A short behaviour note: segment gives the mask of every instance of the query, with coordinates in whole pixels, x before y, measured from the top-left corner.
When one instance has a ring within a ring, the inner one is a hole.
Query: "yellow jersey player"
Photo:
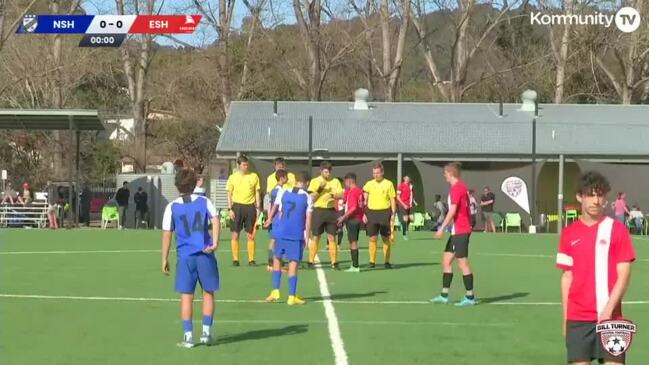
[[[392,182],[384,178],[384,168],[381,163],[377,163],[373,167],[372,171],[373,179],[367,182],[363,188],[366,204],[366,211],[364,219],[369,240],[369,258],[370,268],[374,268],[376,261],[377,243],[379,232],[382,238],[385,268],[391,269],[390,259],[391,251],[391,229],[396,211],[396,193],[394,185]]]
[[[323,161],[320,165],[320,176],[311,180],[308,187],[308,191],[312,197],[314,207],[311,230],[312,235],[312,239],[309,246],[309,256],[308,261],[309,267],[313,267],[316,254],[317,254],[320,236],[326,231],[327,237],[328,247],[332,268],[338,269],[336,235],[338,229],[337,224],[337,214],[335,208],[335,201],[343,197],[343,189],[340,181],[332,176],[332,164],[328,161]]]
[[[228,179],[226,185],[228,200],[229,217],[231,221],[231,242],[233,262],[233,266],[239,266],[239,235],[241,230],[245,228],[247,235],[248,260],[250,266],[255,266],[255,246],[254,235],[255,227],[260,211],[261,200],[260,193],[260,183],[258,175],[256,173],[249,171],[249,159],[243,155],[237,158],[238,167],[238,171],[234,172]]]

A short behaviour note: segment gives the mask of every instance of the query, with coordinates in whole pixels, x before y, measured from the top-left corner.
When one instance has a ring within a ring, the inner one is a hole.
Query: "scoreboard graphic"
[[[192,34],[200,22],[202,15],[26,15],[16,30],[17,34],[84,34],[79,44],[80,47],[119,47],[128,34]]]

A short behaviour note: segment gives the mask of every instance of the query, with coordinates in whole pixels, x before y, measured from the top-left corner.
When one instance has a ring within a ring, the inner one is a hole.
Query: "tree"
[[[63,90],[63,67],[61,55],[62,51],[62,43],[61,34],[55,34],[51,52],[52,65],[54,70],[52,81],[52,88],[51,99],[49,103],[54,109],[60,109],[64,107]],[[59,131],[54,131],[53,136],[55,147],[53,163],[55,176],[56,179],[62,180],[65,175],[65,168],[64,157],[67,147],[67,153],[71,153],[70,147],[72,142],[69,138]],[[61,13],[61,0],[52,0],[50,6],[52,14],[57,14]],[[68,8],[63,11],[64,14],[70,14],[76,11],[79,6],[80,0],[72,0]]]
[[[476,72],[479,76],[469,81],[469,71],[473,71],[472,64],[479,52],[486,54],[488,50],[493,44],[493,32],[500,23],[506,20],[512,7],[518,4],[518,1],[508,2],[499,5],[494,2],[488,2],[479,8],[483,11],[480,17],[476,16],[478,8],[474,0],[457,0],[454,5],[435,0],[430,5],[428,0],[416,0],[412,20],[420,43],[419,47],[423,54],[429,71],[431,88],[437,90],[444,100],[454,102],[461,101],[467,91],[486,79],[504,73],[510,72],[512,68],[505,68],[491,72],[483,69]],[[448,76],[444,76],[441,71],[442,57],[441,52],[434,52],[433,37],[433,32],[429,30],[426,21],[427,9],[431,8],[444,9],[453,14],[452,29],[452,39],[450,43]],[[485,47],[486,42],[490,43]]]
[[[84,143],[81,155],[83,170],[83,175],[84,181],[101,182],[108,180],[112,180],[118,170],[120,163],[120,150],[110,141],[102,141],[95,138],[91,138]]]
[[[350,4],[362,20],[367,35],[366,39],[368,52],[367,58],[382,82],[384,94],[384,100],[391,102],[397,100],[397,90],[403,66],[406,47],[407,33],[411,17],[411,0],[401,0],[395,1],[396,5],[390,6],[390,0],[380,0],[378,5],[375,0],[367,0],[364,5],[357,4],[356,0],[350,0]],[[377,22],[381,32],[380,44],[382,57],[380,63],[375,55],[375,51],[373,35],[377,27]],[[392,26],[393,22],[397,22],[396,46]],[[372,69],[367,74],[373,74]]]
[[[146,86],[150,63],[153,56],[152,49],[152,34],[137,35],[138,41],[127,42],[121,49],[124,72],[128,87],[128,92],[131,103],[131,109],[134,120],[134,142],[133,146],[134,154],[133,158],[137,171],[144,172],[146,168],[146,138],[147,108],[147,90]],[[144,14],[150,15],[154,13],[155,5],[155,0],[146,0]],[[125,7],[124,0],[115,0],[118,14],[125,15]],[[134,0],[133,5],[135,14],[140,14],[140,7],[139,0]],[[136,39],[136,36],[130,39]]]
[[[245,0],[241,0],[249,11],[250,15],[250,19],[247,28],[245,25],[243,31],[248,33],[245,47],[245,51],[242,57],[243,66],[242,67],[241,76],[237,95],[237,99],[241,99],[246,94],[250,69],[249,61],[254,39],[259,28],[263,26],[261,20],[261,14],[266,4],[266,0],[259,0],[255,1]]]
[[[217,47],[217,61],[215,65],[219,80],[221,101],[222,114],[227,116],[229,112],[229,108],[232,98],[232,86],[230,72],[230,56],[229,51],[231,29],[231,25],[235,3],[235,0],[218,0],[218,6],[212,6],[209,0],[193,0],[194,4],[198,10],[205,18],[217,34],[216,49]],[[218,15],[214,13],[214,8],[218,9]]]
[[[554,92],[554,103],[559,104],[563,102],[566,78],[566,69],[569,55],[570,41],[570,37],[572,25],[571,22],[568,22],[563,25],[563,31],[560,40],[559,46],[557,46],[553,26],[549,26],[549,37],[554,61],[556,66]],[[564,0],[563,5],[564,11],[567,16],[571,16],[574,12],[574,0]]]
[[[12,30],[15,29],[22,20],[23,17],[27,14],[37,1],[38,0],[31,0],[24,8],[18,17],[13,21],[9,27],[8,32],[5,28],[5,20],[9,11],[8,4],[7,0],[0,0],[0,50],[2,50],[4,44],[12,33]]]
[[[623,33],[613,29],[606,33],[604,39],[599,39],[591,50],[591,57],[596,65],[604,74],[606,78],[613,88],[620,103],[625,104],[631,104],[635,95],[641,94],[644,101],[649,93],[649,67],[648,63],[649,47],[649,29],[641,25],[639,29],[630,33]],[[644,17],[648,14],[644,9],[644,0],[636,0],[632,6]]]

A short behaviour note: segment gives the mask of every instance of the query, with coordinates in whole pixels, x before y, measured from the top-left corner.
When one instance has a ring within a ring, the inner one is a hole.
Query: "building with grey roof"
[[[536,125],[536,146],[538,194],[537,204],[545,207],[539,211],[551,212],[550,205],[557,209],[562,192],[558,186],[573,182],[580,175],[571,171],[586,163],[607,163],[617,167],[615,176],[627,176],[614,186],[615,190],[631,192],[634,188],[627,185],[637,177],[638,164],[631,173],[621,163],[646,164],[649,160],[649,105],[614,105],[536,104],[534,92],[527,92],[522,103],[388,103],[359,100],[352,102],[292,102],[244,101],[233,102],[217,146],[217,153],[220,158],[233,159],[240,152],[260,161],[280,156],[303,163],[309,153],[309,116],[313,119],[312,148],[315,158],[325,158],[340,162],[351,160],[359,161],[395,161],[393,176],[399,181],[404,170],[416,168],[421,176],[419,182],[427,187],[422,192],[428,205],[433,193],[429,189],[444,191],[445,187],[439,176],[423,176],[416,162],[434,166],[443,161],[458,160],[476,171],[502,171],[487,182],[482,182],[477,174],[474,183],[476,190],[489,183],[496,191],[507,174],[530,172],[524,179],[530,186],[534,120]],[[517,209],[503,197],[496,208],[507,211]],[[568,170],[559,171],[559,160],[567,162]],[[649,209],[649,199],[638,193],[638,201],[645,201]],[[548,175],[556,178],[550,189]],[[565,175],[568,180],[557,182],[560,175]],[[571,186],[566,186],[572,198]]]

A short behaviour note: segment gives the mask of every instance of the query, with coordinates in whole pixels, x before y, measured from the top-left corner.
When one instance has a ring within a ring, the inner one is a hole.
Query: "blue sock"
[[[273,289],[278,289],[280,288],[281,278],[281,270],[276,270],[278,271],[273,271],[272,275],[272,279]]]
[[[289,276],[288,280],[289,288],[289,295],[294,296],[296,295],[297,287],[297,275],[293,276]]]
[[[209,316],[205,315],[202,318],[202,324],[205,326],[212,326],[213,322],[213,316]]]
[[[202,319],[202,323],[203,327],[202,331],[203,335],[209,335],[210,333],[211,327],[213,323],[213,316],[210,316],[204,315]]]
[[[191,319],[189,320],[182,320],[183,329],[184,333],[191,333],[193,330],[193,324]]]

